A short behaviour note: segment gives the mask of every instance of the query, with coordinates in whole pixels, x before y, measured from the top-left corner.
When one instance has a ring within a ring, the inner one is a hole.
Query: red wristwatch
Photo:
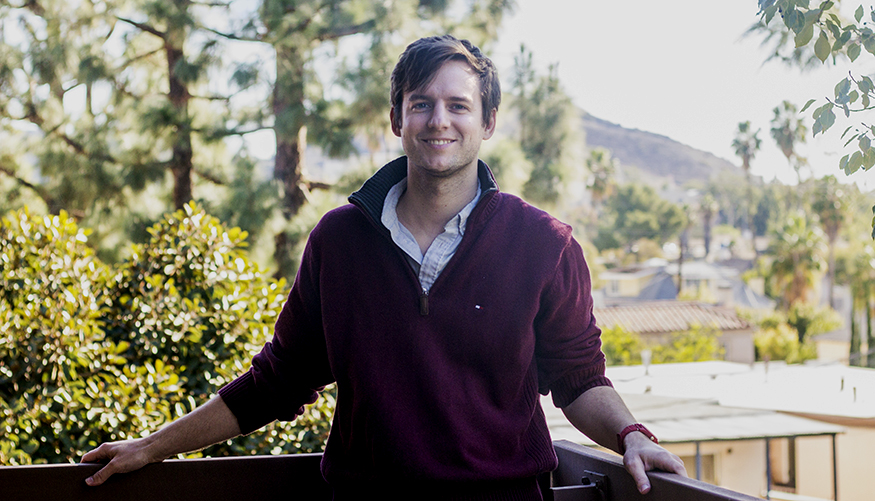
[[[617,436],[618,444],[618,448],[621,454],[625,454],[625,447],[624,440],[628,434],[637,431],[642,433],[653,442],[658,444],[658,441],[655,435],[651,432],[643,425],[639,423],[635,423],[624,428]]]

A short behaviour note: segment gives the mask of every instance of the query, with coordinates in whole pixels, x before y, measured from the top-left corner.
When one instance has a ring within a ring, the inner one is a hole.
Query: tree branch
[[[31,183],[18,176],[13,169],[4,165],[0,164],[0,172],[6,175],[12,179],[18,184],[29,189],[35,193],[44,201],[49,208],[54,207],[56,203],[55,199],[42,187]]]
[[[162,39],[162,40],[166,40],[166,34],[159,31],[151,26],[128,19],[117,16],[116,15],[116,19],[129,24],[141,30],[151,34]]]
[[[210,173],[194,167],[193,166],[192,170],[195,174],[215,184],[223,186],[227,185],[227,181],[220,178]]]
[[[217,137],[240,136],[264,130],[273,129],[273,126],[265,125],[259,125],[254,128],[246,130],[242,130],[234,128],[228,129],[214,129],[192,128],[192,131]]]
[[[376,24],[376,20],[373,19],[359,24],[343,26],[332,30],[327,30],[317,35],[317,39],[320,41],[334,40],[346,36],[361,33],[368,30],[373,29]]]
[[[205,26],[201,25],[200,28],[206,31],[210,32],[214,34],[230,40],[246,42],[263,42],[262,37],[252,38],[244,37],[233,34],[221,32],[221,31]]]

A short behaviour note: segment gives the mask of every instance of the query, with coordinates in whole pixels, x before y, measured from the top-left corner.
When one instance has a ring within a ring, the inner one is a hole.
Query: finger
[[[106,451],[105,443],[96,449],[92,450],[88,452],[82,456],[81,462],[85,463],[92,462],[101,462],[101,460],[110,457]]]
[[[86,479],[86,484],[93,487],[98,486],[104,483],[114,472],[113,465],[111,461],[109,464],[90,477]]]
[[[688,477],[683,461],[678,456],[669,453],[665,450],[665,454],[661,456],[654,466],[658,469],[668,472],[678,474],[685,477]]]
[[[624,456],[624,463],[628,472],[633,478],[637,486],[638,490],[641,494],[646,494],[651,488],[649,480],[646,474],[644,464],[638,455],[632,455],[627,460]]]

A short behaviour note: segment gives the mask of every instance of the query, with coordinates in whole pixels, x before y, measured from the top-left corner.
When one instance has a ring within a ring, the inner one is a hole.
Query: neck
[[[469,203],[476,194],[478,184],[477,169],[468,169],[464,172],[447,178],[417,175],[409,169],[406,190],[399,201],[397,208],[399,220],[415,237],[424,254],[436,236],[444,231],[445,225]]]

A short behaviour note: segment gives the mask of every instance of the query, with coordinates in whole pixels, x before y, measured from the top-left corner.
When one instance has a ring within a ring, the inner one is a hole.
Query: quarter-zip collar
[[[390,189],[407,175],[407,157],[403,156],[386,164],[364,183],[360,189],[349,196],[349,202],[360,208],[380,231],[388,235],[389,231],[381,222],[384,201]],[[478,174],[482,192],[477,205],[469,218],[468,227],[478,221],[494,208],[497,201],[498,186],[490,169],[483,160],[478,160]]]

